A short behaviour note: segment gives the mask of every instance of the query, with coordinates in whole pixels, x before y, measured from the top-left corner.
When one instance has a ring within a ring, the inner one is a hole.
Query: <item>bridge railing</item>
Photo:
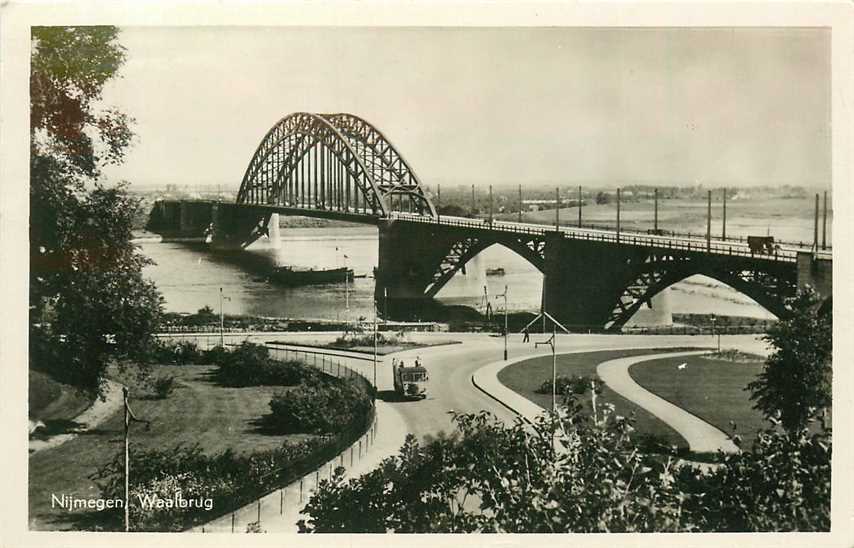
[[[560,231],[571,239],[575,239],[608,243],[640,246],[653,248],[732,256],[749,257],[761,260],[792,262],[797,261],[797,251],[789,249],[776,249],[773,254],[760,254],[751,251],[749,247],[741,243],[713,240],[709,243],[701,240],[692,240],[644,235],[636,233],[596,232],[587,232],[562,226]],[[518,234],[544,235],[553,230],[545,225],[541,228],[529,225],[514,224],[497,221],[490,223],[482,221],[473,221],[456,218],[443,218],[435,219],[410,216],[394,216],[400,220],[428,224],[437,224],[466,228],[497,231]]]

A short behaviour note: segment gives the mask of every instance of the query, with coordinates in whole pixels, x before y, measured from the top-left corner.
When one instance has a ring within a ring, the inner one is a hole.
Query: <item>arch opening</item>
[[[455,271],[448,281],[435,293],[434,298],[441,303],[450,306],[464,306],[472,308],[485,315],[503,310],[504,299],[495,297],[503,294],[506,286],[508,293],[508,309],[509,313],[520,312],[536,312],[540,310],[542,300],[543,274],[531,260],[512,247],[502,242],[492,242],[481,249]]]

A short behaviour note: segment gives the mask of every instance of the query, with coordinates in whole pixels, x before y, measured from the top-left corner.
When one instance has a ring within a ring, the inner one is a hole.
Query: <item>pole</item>
[[[557,328],[552,321],[552,414],[557,410],[557,338]]]
[[[350,322],[349,321],[349,283],[347,267],[347,258],[346,254],[341,253],[343,254],[344,270],[345,299],[345,309],[346,321]]]
[[[489,185],[489,225],[491,226],[493,222],[493,198],[492,185]]]
[[[518,193],[519,197],[518,202],[519,202],[518,207],[519,207],[518,218],[518,222],[521,223],[522,221],[522,186],[523,185],[519,184],[518,189]]]
[[[580,228],[582,225],[582,210],[583,204],[582,191],[582,187],[583,186],[579,185],[578,190],[578,227]]]
[[[556,205],[555,214],[556,212],[555,221],[555,230],[558,231],[560,230],[559,223],[560,197],[559,194],[559,187],[556,187]]]
[[[508,342],[508,313],[507,309],[508,305],[508,287],[509,286],[505,285],[504,300],[504,358],[505,362],[508,358],[508,350],[507,346]]]
[[[706,235],[707,251],[710,251],[711,229],[711,190],[707,190],[707,228]]]
[[[123,386],[124,418],[124,522],[125,532],[129,532],[129,423],[128,388]]]
[[[657,235],[658,231],[658,190],[656,187],[654,190],[654,231]]]
[[[438,210],[441,206],[441,185],[437,183],[437,202],[436,206],[437,210],[437,221],[440,220],[440,214]]]
[[[616,197],[617,195],[617,212],[616,229],[616,233],[617,241],[619,244],[620,238],[620,218],[621,196],[621,189],[617,187]]]
[[[388,294],[387,287],[384,287],[384,322],[388,322],[388,315],[387,306]]]
[[[827,200],[827,191],[824,191],[823,202],[823,209],[822,232],[822,250],[826,250],[826,238],[827,216],[827,209],[828,205]]]
[[[814,242],[813,247],[817,252],[818,248],[818,230],[819,208],[819,195],[820,194],[816,193],[815,198],[814,233]]]
[[[475,207],[475,186],[473,183],[471,186],[471,190],[472,210],[472,215],[474,215]]]
[[[223,301],[223,288],[221,287],[219,288],[220,304],[220,336],[221,342],[220,346],[224,348],[224,324]]]
[[[594,424],[598,426],[598,418],[596,398],[596,388],[594,379],[591,379],[590,383],[591,393],[591,401],[593,414]]]
[[[727,190],[725,186],[723,189],[723,197],[722,220],[722,240],[725,241],[726,239],[726,212]]]
[[[376,303],[374,303],[373,342],[373,384],[375,391],[377,387],[376,371],[377,365],[377,354],[378,350],[377,347],[378,341],[377,314],[377,310]]]

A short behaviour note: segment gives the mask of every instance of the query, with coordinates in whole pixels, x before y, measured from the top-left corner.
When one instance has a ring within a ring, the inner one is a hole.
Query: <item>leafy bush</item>
[[[155,394],[159,399],[163,399],[169,396],[175,387],[175,376],[158,376],[153,380],[152,385]]]
[[[228,386],[247,386],[268,385],[291,386],[295,385],[306,379],[317,379],[323,375],[320,371],[297,360],[280,361],[270,357],[268,348],[262,345],[245,342],[230,352],[218,347],[208,352],[207,359],[218,366],[216,374],[218,380]]]
[[[587,376],[583,376],[571,375],[573,376],[558,375],[556,378],[556,394],[565,394],[569,393],[578,395],[583,394],[590,389],[592,379]],[[548,379],[541,384],[534,392],[544,394],[552,394],[552,380]],[[597,382],[597,394],[602,392]]]
[[[337,338],[331,346],[335,346],[348,348],[373,346],[374,342],[374,337],[373,333],[348,332]],[[378,332],[377,335],[377,346],[393,345],[392,346],[400,344],[399,336]]]
[[[372,399],[369,388],[362,379],[309,378],[305,380],[299,388],[274,394],[270,402],[271,413],[270,423],[273,428],[282,432],[334,433],[349,428],[354,421],[360,421],[369,414],[372,406]]]
[[[199,349],[197,344],[189,341],[178,341],[157,339],[151,346],[146,357],[148,362],[163,365],[172,365],[201,364],[206,363],[205,357],[205,353]]]

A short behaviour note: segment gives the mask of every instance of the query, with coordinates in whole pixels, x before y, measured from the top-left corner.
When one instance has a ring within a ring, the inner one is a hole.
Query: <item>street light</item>
[[[506,361],[508,358],[508,313],[507,309],[508,305],[508,287],[509,286],[505,285],[505,292],[499,295],[495,295],[496,299],[503,297],[504,299],[504,350],[503,359]]]
[[[720,332],[717,330],[716,325],[716,316],[712,315],[710,319],[712,323],[712,328],[713,336],[717,334],[717,352],[719,353],[721,352],[720,337]]]
[[[553,360],[552,361],[552,413],[555,413],[556,409],[556,328],[553,323],[553,332],[551,337],[547,341],[535,343],[535,347],[547,344],[551,347]]]
[[[223,298],[224,300],[223,293],[223,288],[221,287],[219,288],[220,304],[220,334],[221,344],[220,346],[224,348],[224,319]]]
[[[377,305],[375,299],[373,302],[374,319],[373,317],[373,385],[376,392],[377,385],[377,355],[378,351],[377,347],[378,343],[377,309]]]

